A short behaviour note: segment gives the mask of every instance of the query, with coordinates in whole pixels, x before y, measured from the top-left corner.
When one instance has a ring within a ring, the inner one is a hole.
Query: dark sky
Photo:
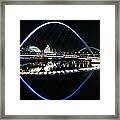
[[[51,47],[58,50],[69,51],[74,51],[79,50],[84,47],[85,47],[84,45],[73,32],[64,26],[63,25],[55,24],[51,24],[43,27],[37,31],[29,38],[27,42],[26,41],[23,47],[25,47],[29,45],[34,45],[40,48],[41,49],[45,47],[48,43],[50,46]],[[60,21],[58,22],[61,22],[69,26],[79,34],[82,39],[84,39],[84,40],[89,46],[98,48],[99,50],[100,46],[100,22],[99,20],[58,20]],[[42,24],[48,22],[50,22],[50,20],[21,20],[20,23],[20,44],[27,36],[30,32],[31,32],[36,28]],[[55,20],[51,20],[53,21],[59,21]]]

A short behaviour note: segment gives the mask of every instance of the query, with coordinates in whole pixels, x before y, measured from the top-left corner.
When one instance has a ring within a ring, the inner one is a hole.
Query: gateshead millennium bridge
[[[41,24],[37,27],[31,32],[30,32],[26,38],[22,37],[21,36],[20,47],[20,72],[21,88],[21,92],[24,88],[24,86],[22,86],[22,82],[25,86],[27,86],[30,91],[35,94],[38,98],[43,99],[65,100],[70,98],[71,99],[79,99],[80,94],[78,94],[77,98],[71,98],[74,94],[78,92],[81,87],[91,78],[94,82],[98,81],[99,83],[100,63],[99,38],[99,34],[97,38],[92,37],[94,38],[89,40],[87,44],[87,40],[83,40],[80,36],[81,33],[78,34],[79,30],[77,32],[77,29],[73,30],[75,28],[70,24],[66,24],[61,22],[56,21],[52,21]],[[94,79],[97,75],[97,79],[95,81]],[[90,44],[91,40],[94,41]],[[79,28],[80,30],[79,24],[77,24]],[[96,87],[99,84],[95,84]],[[89,45],[93,45],[94,46],[89,46]],[[24,29],[22,29],[23,31],[24,33]],[[22,92],[20,93],[24,93],[26,92]],[[94,48],[97,47],[99,48]],[[99,85],[98,88],[99,90]],[[26,93],[25,96],[27,95]]]

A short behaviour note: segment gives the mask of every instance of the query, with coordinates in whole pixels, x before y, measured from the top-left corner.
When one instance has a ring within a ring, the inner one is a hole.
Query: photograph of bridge
[[[21,20],[20,23],[20,100],[100,100],[100,20]]]

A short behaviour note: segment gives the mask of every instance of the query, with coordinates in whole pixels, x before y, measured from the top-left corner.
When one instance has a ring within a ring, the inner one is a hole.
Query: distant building
[[[30,52],[41,52],[41,51],[38,47],[34,46],[30,46],[26,47],[25,51]]]
[[[44,53],[48,53],[52,52],[49,45],[48,44],[44,50]]]

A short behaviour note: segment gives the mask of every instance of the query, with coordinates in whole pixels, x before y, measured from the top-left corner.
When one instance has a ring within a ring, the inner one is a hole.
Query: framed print
[[[102,118],[111,119],[119,119],[119,53],[119,1],[52,1],[8,1],[10,2],[5,1],[0,3],[2,8],[1,17],[1,81],[1,118],[6,119],[56,119],[60,118],[67,119],[83,119],[87,118],[92,119]]]

